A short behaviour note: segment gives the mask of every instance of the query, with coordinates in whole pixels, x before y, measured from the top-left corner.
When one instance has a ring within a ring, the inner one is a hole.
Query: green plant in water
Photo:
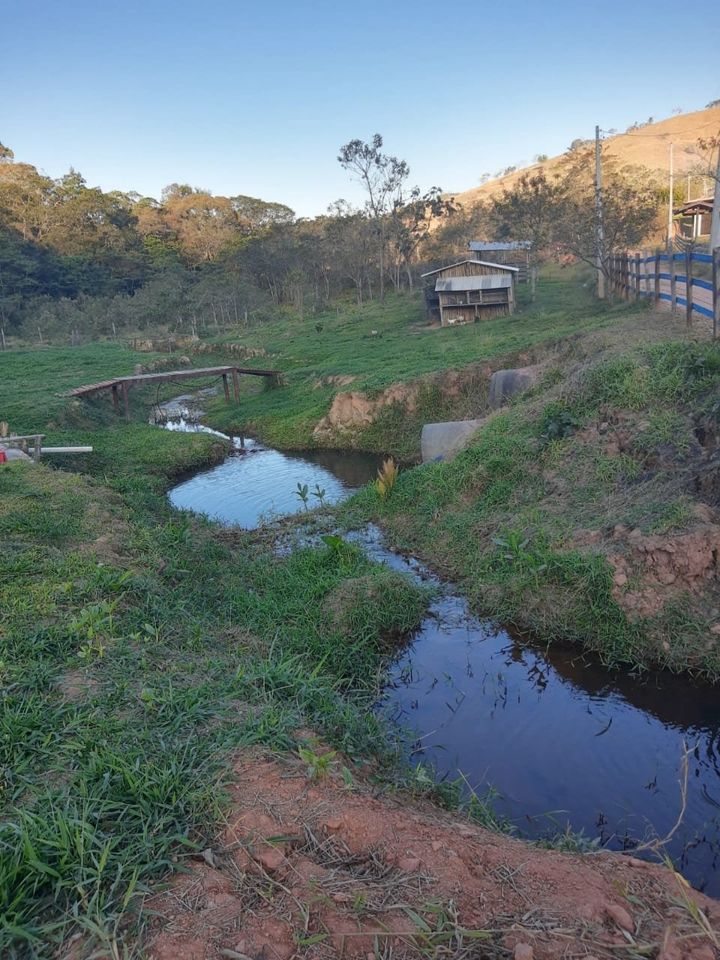
[[[378,471],[378,476],[375,482],[376,489],[381,499],[384,500],[388,498],[392,491],[396,483],[399,472],[399,467],[393,458],[389,457],[384,461],[382,466]]]
[[[308,509],[309,493],[309,488],[307,484],[302,484],[298,481],[297,488],[295,494],[302,502],[306,511]]]

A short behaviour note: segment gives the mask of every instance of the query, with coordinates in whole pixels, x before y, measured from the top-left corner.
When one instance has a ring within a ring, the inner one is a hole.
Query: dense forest
[[[15,160],[12,150],[0,144],[0,325],[5,335],[35,342],[83,338],[151,328],[190,332],[256,323],[284,308],[302,314],[321,310],[341,294],[360,301],[384,296],[386,289],[412,288],[423,266],[466,251],[469,240],[483,236],[530,239],[536,251],[594,260],[592,159],[585,145],[572,145],[560,174],[545,175],[541,165],[524,175],[514,188],[472,208],[461,207],[436,187],[424,193],[411,185],[408,163],[384,152],[382,137],[377,135],[368,142],[353,140],[341,147],[337,161],[362,188],[366,202],[359,208],[338,199],[323,216],[299,220],[289,206],[241,195],[225,197],[185,184],[171,183],[158,199],[91,187],[75,169],[56,180],[42,174],[33,165]],[[610,158],[605,163],[605,232],[608,248],[639,242],[653,230],[664,195],[660,181],[648,170],[615,167]]]

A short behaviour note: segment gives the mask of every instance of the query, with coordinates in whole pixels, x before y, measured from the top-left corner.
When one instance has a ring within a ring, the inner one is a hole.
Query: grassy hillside
[[[441,329],[427,326],[420,296],[389,297],[385,304],[372,303],[359,307],[353,305],[315,318],[287,318],[241,335],[242,344],[267,349],[268,357],[251,363],[270,365],[283,371],[287,387],[269,390],[266,384],[246,377],[240,408],[228,407],[219,399],[207,406],[214,427],[237,432],[248,431],[277,446],[301,448],[316,446],[312,430],[329,409],[335,395],[341,391],[361,391],[371,399],[391,385],[474,364],[513,365],[527,363],[531,357],[585,331],[613,325],[631,309],[627,304],[611,307],[594,299],[590,275],[583,270],[548,267],[538,290],[537,302],[531,304],[527,289],[520,290],[521,308],[516,314],[473,325]],[[434,389],[427,388],[409,419],[406,410],[399,421],[392,418],[398,411],[389,410],[384,420],[353,440],[355,447],[381,452],[392,452],[411,460],[418,456],[422,422],[452,417],[452,411]],[[471,416],[482,397],[468,390],[463,407],[453,398],[455,416]],[[321,442],[333,445],[332,437]]]
[[[622,164],[639,165],[665,173],[669,171],[670,143],[674,144],[674,166],[676,174],[682,175],[695,170],[700,159],[697,150],[697,141],[702,138],[707,139],[717,136],[720,129],[720,105],[712,108],[676,116],[641,127],[637,130],[608,137],[604,142],[604,154],[616,158]],[[541,165],[536,164],[492,180],[483,185],[454,194],[456,200],[462,205],[469,206],[498,194],[505,189],[512,189],[524,172],[540,169]],[[542,168],[547,174],[560,171],[565,161],[564,155],[550,158],[542,164]]]

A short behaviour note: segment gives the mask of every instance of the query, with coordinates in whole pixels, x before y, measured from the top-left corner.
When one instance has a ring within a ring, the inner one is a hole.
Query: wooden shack
[[[517,267],[478,260],[469,259],[441,267],[424,274],[426,303],[429,315],[439,320],[442,326],[463,324],[513,313],[515,308],[515,283],[519,271]]]
[[[704,237],[708,237],[711,231],[711,225],[713,206],[713,197],[704,197],[689,201],[673,209],[673,224],[675,237],[685,240],[697,240]]]
[[[532,257],[531,252],[532,242],[527,240],[509,241],[502,241],[489,240],[485,241],[471,241],[468,246],[472,256],[505,265],[518,267],[518,281],[524,283],[528,281]]]

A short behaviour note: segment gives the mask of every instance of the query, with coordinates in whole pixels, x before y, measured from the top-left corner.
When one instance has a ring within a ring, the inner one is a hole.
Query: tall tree
[[[403,185],[409,175],[409,168],[406,162],[382,152],[383,140],[382,136],[376,133],[371,142],[367,143],[359,139],[352,140],[340,148],[338,159],[342,167],[364,186],[367,198],[366,205],[377,232],[380,293],[380,300],[384,299],[385,256],[387,243],[387,222],[394,205],[401,196]]]

